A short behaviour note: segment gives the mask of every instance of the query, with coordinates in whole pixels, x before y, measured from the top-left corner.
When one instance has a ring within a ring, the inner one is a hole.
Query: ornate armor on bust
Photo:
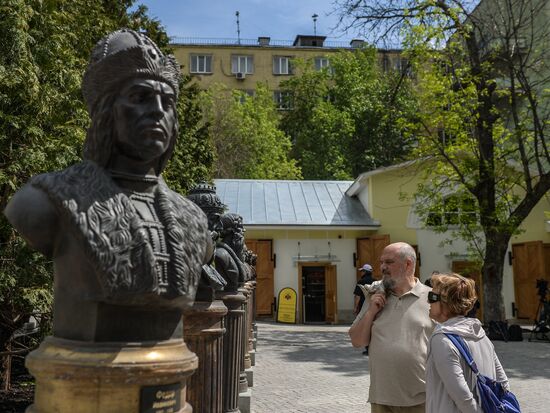
[[[32,185],[44,191],[60,212],[68,228],[79,241],[88,258],[92,262],[106,302],[133,304],[148,302],[166,306],[181,306],[180,301],[188,301],[187,295],[193,296],[206,252],[206,222],[200,209],[180,195],[170,190],[160,177],[153,193],[122,190],[106,171],[90,161],[85,161],[63,171],[36,176],[31,181]]]

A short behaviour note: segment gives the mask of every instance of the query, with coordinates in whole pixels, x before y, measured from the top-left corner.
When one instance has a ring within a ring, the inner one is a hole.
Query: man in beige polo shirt
[[[386,292],[379,291],[368,297],[349,331],[353,347],[369,346],[370,387],[369,398],[372,413],[399,413],[404,412],[425,413],[425,371],[428,340],[436,324],[429,318],[429,305],[427,301],[427,294],[431,289],[420,282],[415,276],[416,255],[414,249],[408,244],[401,242],[387,245],[381,256],[381,270],[383,277],[382,284]]]

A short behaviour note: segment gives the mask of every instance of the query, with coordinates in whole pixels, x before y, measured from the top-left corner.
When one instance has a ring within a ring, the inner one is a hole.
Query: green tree
[[[444,209],[442,193],[455,194],[459,203],[468,205],[475,210],[478,219],[459,221],[460,233],[479,252],[484,288],[484,313],[486,320],[502,320],[505,316],[502,294],[504,260],[510,239],[533,208],[550,189],[550,157],[547,144],[550,109],[548,84],[550,80],[549,56],[550,32],[547,22],[548,2],[543,0],[483,0],[479,2],[460,0],[422,1],[404,0],[389,2],[340,0],[339,7],[344,25],[361,29],[366,33],[376,32],[392,39],[405,34],[405,42],[415,60],[420,102],[419,120],[416,124],[415,133],[419,141],[415,157],[431,159],[424,166],[427,180],[419,189],[419,196],[426,202]],[[432,208],[419,208],[429,215]]]
[[[414,116],[416,105],[411,92],[410,79],[403,73],[392,71],[384,73],[378,65],[375,48],[363,48],[353,52],[343,51],[330,55],[330,67],[320,71],[314,70],[310,61],[295,61],[299,74],[282,85],[289,98],[290,109],[283,114],[282,127],[292,138],[294,143],[293,155],[297,159],[306,179],[352,179],[362,172],[390,164],[402,159],[409,149],[409,142],[405,139],[404,122],[398,124],[397,119],[410,119]]]
[[[92,48],[99,39],[109,32],[124,26],[145,31],[166,51],[169,39],[158,21],[148,18],[144,7],[129,11],[134,1],[105,0],[94,2],[83,0],[5,0],[0,6],[0,144],[0,211],[3,211],[11,195],[32,176],[43,172],[62,169],[80,160],[80,153],[89,120],[81,95],[81,80]],[[0,353],[8,350],[13,333],[25,323],[32,312],[50,312],[52,297],[52,262],[30,250],[11,227],[4,216],[0,213]],[[178,110],[183,125],[180,129],[180,140],[190,142],[189,147],[179,145],[167,175],[181,190],[189,186],[188,180],[208,176],[211,155],[206,152],[207,143],[193,124],[200,114],[194,102],[197,92],[187,84],[183,88]],[[8,371],[9,358],[2,358],[2,373]],[[9,377],[2,374],[2,388],[9,387]]]
[[[202,95],[202,104],[204,116],[212,143],[215,148],[215,177],[222,178],[263,179],[301,179],[301,173],[294,160],[288,158],[291,147],[290,139],[278,128],[279,117],[270,92],[265,85],[258,84],[254,96],[249,96],[242,92],[236,90],[232,91],[220,84],[215,84]]]

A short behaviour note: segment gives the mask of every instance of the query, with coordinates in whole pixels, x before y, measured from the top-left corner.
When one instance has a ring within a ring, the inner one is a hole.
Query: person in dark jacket
[[[371,264],[365,264],[358,270],[361,271],[361,277],[358,281],[354,291],[354,315],[357,316],[361,310],[365,299],[363,292],[359,285],[368,285],[372,284],[374,280],[372,276],[373,270]],[[366,346],[363,355],[368,355],[368,346]]]

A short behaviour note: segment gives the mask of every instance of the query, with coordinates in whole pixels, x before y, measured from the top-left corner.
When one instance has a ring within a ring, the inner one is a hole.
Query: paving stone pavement
[[[252,398],[252,413],[370,413],[370,406],[366,403],[369,383],[368,357],[362,355],[360,350],[352,347],[347,336],[348,325],[292,325],[267,322],[258,322],[258,339]],[[524,342],[495,342],[495,348],[510,380],[511,387],[518,398],[524,413],[550,412],[550,343],[542,342]]]

